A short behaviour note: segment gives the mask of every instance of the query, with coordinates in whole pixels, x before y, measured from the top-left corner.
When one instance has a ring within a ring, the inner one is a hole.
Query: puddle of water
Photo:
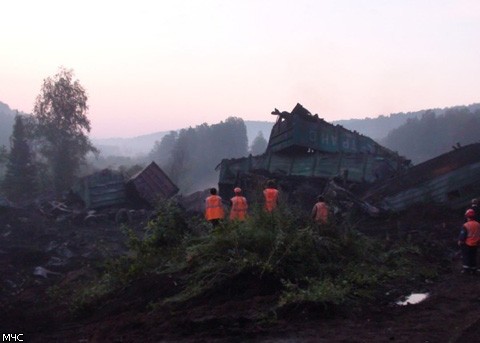
[[[419,303],[426,299],[429,295],[429,293],[413,293],[406,297],[407,298],[403,301],[397,301],[396,304],[401,306],[408,305],[418,304]]]

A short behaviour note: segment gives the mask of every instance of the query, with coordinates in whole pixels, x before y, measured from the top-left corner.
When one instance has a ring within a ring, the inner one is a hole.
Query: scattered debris
[[[48,275],[61,275],[61,273],[51,271],[43,267],[39,266],[38,266],[34,268],[33,275],[40,276],[45,277],[43,278],[48,278]]]
[[[328,182],[323,192],[324,195],[330,204],[334,204],[341,208],[340,212],[344,213],[350,210],[354,207],[358,209],[362,212],[372,217],[376,217],[380,214],[380,210],[376,207],[361,199],[348,190],[340,186],[333,180]]]
[[[429,297],[429,293],[412,293],[403,300],[400,300],[395,303],[398,305],[402,305],[400,306],[408,305],[412,305],[417,304],[423,301]]]

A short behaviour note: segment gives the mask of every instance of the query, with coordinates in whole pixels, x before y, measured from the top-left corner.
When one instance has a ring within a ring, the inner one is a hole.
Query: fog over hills
[[[424,113],[431,110],[435,112],[436,116],[445,114],[445,110],[452,109],[463,106],[454,106],[447,108],[441,108],[429,109],[412,112],[402,113],[404,112],[387,115],[381,115],[375,118],[353,119],[333,121],[333,124],[339,124],[350,130],[355,130],[362,134],[367,136],[381,143],[382,140],[387,136],[389,132],[401,126],[407,122],[407,120],[414,118],[421,118]],[[480,102],[466,106],[469,110],[473,112],[480,109]]]
[[[341,125],[350,130],[354,130],[364,135],[368,136],[382,144],[382,140],[387,136],[389,132],[403,125],[411,118],[420,118],[428,110],[421,110],[415,112],[397,113],[386,115],[381,115],[375,118],[353,119],[333,121],[332,123]],[[101,152],[102,157],[111,155],[118,156],[133,157],[148,154],[154,146],[155,142],[160,142],[164,136],[170,132],[171,131],[160,131],[134,137],[129,137],[107,138],[103,139],[91,138],[93,143]],[[13,126],[15,113],[7,104],[0,102],[0,145],[9,146],[9,141]],[[268,141],[274,121],[257,121],[245,120],[249,145],[251,144],[260,131],[266,140]],[[465,106],[471,111],[480,109],[480,103]],[[448,108],[442,109],[430,109],[435,112],[437,116],[445,113]],[[459,106],[449,107],[454,108]]]
[[[101,150],[102,155],[134,156],[148,154],[153,147],[156,141],[160,142],[163,137],[171,131],[160,131],[154,133],[128,138],[116,138],[98,139],[92,138],[92,141],[95,146]],[[253,141],[260,131],[264,137],[264,138],[268,140],[272,126],[273,126],[274,122],[260,121],[244,121],[246,126],[249,145],[251,145]]]

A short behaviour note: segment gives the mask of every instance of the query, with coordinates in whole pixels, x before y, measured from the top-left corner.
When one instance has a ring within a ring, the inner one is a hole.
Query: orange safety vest
[[[206,220],[223,219],[224,217],[224,213],[221,196],[216,195],[212,195],[208,197],[207,197],[205,201],[205,216]]]
[[[230,214],[230,219],[233,220],[238,220],[242,221],[246,219],[245,218],[247,213],[248,206],[246,198],[242,196],[234,196],[231,200],[232,202],[232,206]]]
[[[326,224],[328,221],[328,215],[329,209],[325,202],[317,202],[314,206],[312,212],[314,219],[316,222]]]
[[[475,246],[479,245],[480,241],[480,223],[474,220],[470,220],[464,224],[465,229],[466,227],[467,233],[467,237],[465,241],[465,244],[469,246]]]
[[[278,199],[278,190],[273,188],[268,188],[263,191],[263,192],[265,199],[265,209],[267,212],[271,212],[276,208]]]

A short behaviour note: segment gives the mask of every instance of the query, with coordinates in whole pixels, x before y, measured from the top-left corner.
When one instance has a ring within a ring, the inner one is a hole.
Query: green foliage
[[[345,280],[340,283],[335,282],[332,278],[305,278],[305,281],[309,287],[299,287],[298,283],[293,283],[289,281],[284,281],[285,291],[280,298],[279,305],[282,306],[293,303],[303,303],[307,302],[324,303],[328,303],[336,305],[342,304],[346,302],[351,292],[351,284]]]
[[[116,280],[110,273],[106,273],[99,280],[95,280],[86,287],[78,289],[72,297],[70,307],[70,311],[77,316],[86,316],[92,314],[100,303],[101,299],[118,287]],[[58,295],[53,289],[52,296]]]
[[[59,194],[73,185],[75,175],[88,152],[96,152],[87,135],[90,130],[90,122],[86,115],[88,108],[86,91],[80,84],[78,80],[73,80],[73,71],[61,68],[53,78],[45,78],[40,95],[37,97],[34,109],[34,113],[38,123],[37,127],[39,136],[42,140],[41,152],[48,162],[53,178],[55,191]]]
[[[416,259],[411,256],[419,257],[420,253],[418,248],[403,245],[385,250],[385,248],[370,239],[363,237],[352,245],[353,241],[343,240],[344,248],[350,252],[348,259],[342,261],[336,265],[336,272],[321,277],[305,278],[302,283],[293,283],[289,280],[285,281],[286,289],[280,300],[280,305],[309,302],[339,305],[344,304],[354,305],[366,299],[371,300],[382,290],[382,286],[399,279],[421,277],[425,277],[424,269],[428,269],[432,272],[428,276],[435,277],[435,272],[431,267],[418,270]],[[358,249],[358,245],[365,245],[363,251]]]
[[[208,230],[204,220],[197,218],[186,220],[184,212],[174,203],[169,201],[159,204],[156,218],[148,224],[145,235],[141,236],[125,227],[129,240],[130,254],[110,262],[106,269],[106,279],[101,281],[97,287],[79,295],[75,307],[84,310],[110,287],[124,285],[137,278],[153,273],[164,273],[181,275],[181,290],[169,299],[160,299],[160,303],[181,303],[198,296],[215,293],[229,287],[237,287],[236,292],[243,292],[238,283],[248,279],[257,284],[269,283],[278,284],[270,290],[278,295],[278,306],[295,306],[299,304],[312,303],[328,308],[335,306],[353,305],[376,298],[384,285],[392,284],[399,279],[431,278],[435,276],[435,271],[428,272],[428,267],[419,268],[416,261],[423,260],[423,249],[411,242],[386,242],[367,237],[350,226],[327,225],[319,226],[313,223],[302,212],[280,207],[275,213],[267,213],[259,208],[253,208],[250,216],[245,222],[225,221],[214,229]]]
[[[383,143],[387,147],[411,159],[415,163],[419,163],[447,152],[459,144],[464,145],[479,142],[478,134],[480,127],[480,109],[473,107],[469,107],[461,106],[448,109],[442,114],[437,114],[432,110],[428,110],[419,118],[414,118],[410,119],[403,125],[389,132]]]
[[[189,235],[189,229],[185,219],[185,215],[181,208],[177,206],[175,202],[168,200],[160,203],[157,207],[157,212],[155,218],[148,222],[144,236],[140,237],[135,231],[127,227],[123,227],[125,233],[128,238],[128,246],[131,252],[127,255],[107,262],[107,269],[111,275],[117,278],[120,284],[128,283],[132,279],[147,272],[164,269],[171,263],[180,263],[184,261],[184,244],[185,237]]]
[[[11,148],[8,157],[7,167],[5,177],[3,183],[2,188],[9,199],[16,202],[22,202],[33,198],[36,188],[36,166],[34,162],[34,158],[29,145],[30,140],[23,122],[22,116],[17,114],[15,118],[15,122],[11,139]]]

